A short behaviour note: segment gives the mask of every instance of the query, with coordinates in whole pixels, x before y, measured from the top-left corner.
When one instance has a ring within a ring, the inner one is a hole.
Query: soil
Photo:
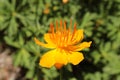
[[[11,51],[9,48],[5,48],[4,50],[4,48],[0,46],[0,80],[17,80],[15,79],[19,76],[20,68],[18,67],[13,66],[13,61]]]

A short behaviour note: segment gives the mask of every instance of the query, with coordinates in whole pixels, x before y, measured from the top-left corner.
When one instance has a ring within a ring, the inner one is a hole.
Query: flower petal
[[[69,54],[68,59],[69,63],[73,63],[71,64],[76,65],[80,63],[84,58],[83,54],[79,52],[71,52],[71,54]]]
[[[67,51],[61,50],[56,49],[56,54],[55,59],[56,63],[62,64],[66,65],[68,62],[68,58],[67,60],[68,55],[67,54],[69,53],[65,52]]]
[[[52,46],[56,47],[55,46],[55,44],[54,44],[52,39],[50,37],[51,34],[50,33],[46,33],[45,35],[44,33],[44,38],[46,42]]]
[[[83,30],[77,30],[74,35],[73,40],[73,41],[75,44],[81,41],[82,41],[83,37],[84,37],[83,32]]]
[[[50,50],[52,51],[49,51],[43,55],[41,59],[40,60],[39,66],[40,65],[43,67],[49,68],[53,66],[55,63],[55,57],[56,51],[54,50]]]
[[[75,46],[77,48],[73,51],[79,51],[85,48],[91,47],[90,46],[92,42],[92,41],[89,42],[84,42],[79,44]]]
[[[73,45],[66,47],[64,47],[65,50],[72,51],[79,51],[85,48],[91,47],[90,46],[92,42],[92,41],[89,42],[84,42],[77,45]]]
[[[34,40],[36,43],[37,44],[44,47],[49,48],[54,48],[56,47],[50,44],[46,44],[41,42],[36,38],[34,38]]]

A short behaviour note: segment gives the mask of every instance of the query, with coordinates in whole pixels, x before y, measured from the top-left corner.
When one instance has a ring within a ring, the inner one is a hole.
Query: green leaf
[[[23,66],[27,68],[30,68],[31,64],[30,57],[30,53],[24,49],[23,48],[17,51],[17,52],[14,56],[14,65],[17,66]]]
[[[11,37],[5,36],[4,39],[7,44],[13,47],[20,48],[21,47],[18,42],[15,42]]]
[[[91,55],[94,59],[94,62],[95,64],[99,62],[101,58],[101,54],[97,51],[95,51],[91,53]]]
[[[42,72],[45,74],[46,74],[47,77],[51,79],[57,77],[58,75],[58,73],[54,67],[50,68],[49,70],[44,68],[42,68]],[[52,74],[51,75],[51,73],[52,73]]]
[[[8,32],[8,34],[10,37],[16,34],[17,34],[18,28],[16,21],[14,17],[12,17],[9,24],[10,24],[7,30]]]
[[[82,22],[80,26],[80,28],[84,28],[87,24],[89,22],[91,22],[89,21],[93,19],[96,18],[96,14],[90,14],[88,11],[84,16]]]
[[[27,42],[26,46],[25,44],[25,49],[30,52],[31,52],[35,55],[39,57],[40,55],[40,47],[33,41],[29,41],[31,42]]]
[[[106,42],[104,47],[104,51],[107,52],[110,50],[111,50],[111,43],[110,42]]]

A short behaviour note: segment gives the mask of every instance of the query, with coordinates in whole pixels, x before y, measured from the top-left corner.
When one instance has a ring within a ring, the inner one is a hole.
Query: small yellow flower
[[[50,24],[50,32],[49,32],[45,34],[44,33],[44,38],[46,42],[47,43],[43,43],[38,40],[39,39],[34,38],[34,39],[36,43],[37,44],[44,47],[52,49],[53,50],[51,50],[44,54],[40,60],[39,66],[40,64],[43,67],[49,68],[53,66],[54,66],[59,69],[64,65],[68,64],[69,63],[73,63],[71,64],[76,65],[80,63],[84,58],[83,54],[81,52],[77,52],[79,51],[85,48],[86,48],[90,47],[91,43],[91,41],[89,42],[81,42],[83,39],[83,30],[77,30],[76,28],[76,24],[74,24],[74,28],[75,29],[71,30],[71,25],[72,21],[70,24],[69,28],[67,29],[65,22],[60,21],[60,25],[59,26],[57,21],[56,23],[56,27],[55,28],[53,24]]]

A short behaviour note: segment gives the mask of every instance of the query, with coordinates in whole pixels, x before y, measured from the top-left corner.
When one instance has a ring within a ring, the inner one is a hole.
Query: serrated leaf
[[[13,47],[20,48],[21,47],[18,42],[13,41],[13,39],[7,36],[5,36],[4,39],[7,44]]]
[[[30,60],[30,56],[29,52],[22,48],[23,49],[18,50],[14,58],[14,65],[17,66],[23,66],[27,68],[30,68],[31,61]]]

